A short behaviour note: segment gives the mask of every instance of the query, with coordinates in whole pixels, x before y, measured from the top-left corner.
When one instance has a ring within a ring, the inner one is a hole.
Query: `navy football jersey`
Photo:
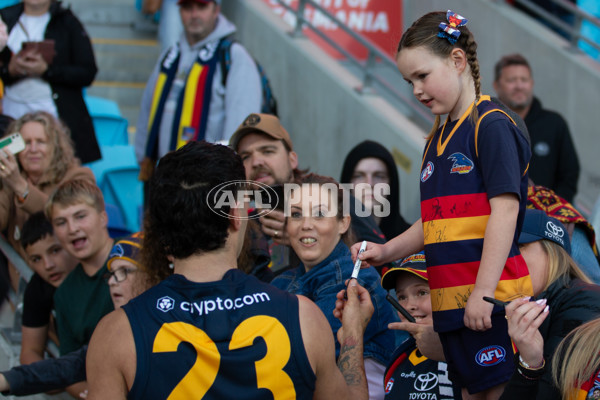
[[[135,379],[128,398],[133,399],[231,399],[242,400],[265,399],[312,399],[316,378],[307,357],[301,335],[297,297],[287,293],[234,269],[227,272],[221,281],[205,283],[191,282],[181,275],[173,275],[133,300],[123,307],[130,322],[136,346],[137,364]]]
[[[447,364],[429,359],[421,355],[416,346],[415,341],[411,338],[398,348],[392,358],[394,360],[386,369],[384,380],[386,400],[413,399],[461,400],[461,388],[452,383],[448,376]]]

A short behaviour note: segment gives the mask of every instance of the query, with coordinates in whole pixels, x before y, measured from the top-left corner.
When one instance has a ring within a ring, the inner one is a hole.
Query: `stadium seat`
[[[134,148],[130,145],[117,145],[113,146],[100,146],[102,155],[102,159],[101,159],[84,165],[91,169],[96,179],[98,186],[102,188],[104,177],[106,171],[124,168],[137,168],[138,164],[136,160]]]
[[[123,216],[119,207],[113,204],[105,202],[105,207],[108,217],[108,224],[107,226],[110,237],[114,239],[123,237],[128,235],[132,233],[127,227],[124,220]]]
[[[0,0],[0,8],[3,8],[11,6],[16,4],[20,2],[20,0]]]
[[[140,207],[143,203],[143,183],[138,180],[139,168],[134,167],[115,169],[105,172],[104,182],[101,188],[105,198],[105,201],[117,205],[121,212],[125,220],[125,226],[132,232],[140,231],[140,222],[139,211]]]
[[[118,105],[115,101],[100,97],[96,96],[91,96],[84,93],[84,100],[88,109],[88,111],[92,117],[95,115],[106,115],[120,117],[122,116]]]
[[[124,118],[119,116],[104,114],[97,114],[92,115],[92,119],[98,144],[102,146],[127,145],[129,143],[127,130],[128,126],[128,121]]]

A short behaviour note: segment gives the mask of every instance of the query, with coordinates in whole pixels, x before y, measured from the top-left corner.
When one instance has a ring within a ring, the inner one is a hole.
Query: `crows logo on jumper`
[[[464,154],[457,152],[449,156],[448,159],[452,159],[454,162],[451,168],[450,173],[466,174],[470,172],[474,167],[474,163],[468,158]]]
[[[505,360],[506,352],[504,348],[500,346],[496,345],[492,345],[484,348],[479,351],[476,356],[475,360],[479,365],[484,366],[492,366],[497,364]]]

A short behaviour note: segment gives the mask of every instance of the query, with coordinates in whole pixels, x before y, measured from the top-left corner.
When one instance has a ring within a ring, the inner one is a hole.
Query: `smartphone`
[[[25,149],[25,144],[21,134],[17,132],[12,134],[11,135],[0,140],[0,149],[7,149],[14,155]]]
[[[416,321],[414,317],[402,306],[400,305],[394,296],[388,293],[386,296],[386,298],[399,313],[406,319],[410,322],[415,323]]]
[[[47,64],[51,64],[55,55],[55,41],[52,39],[47,39],[42,41],[36,42],[26,41],[28,42],[23,42],[22,47],[21,53],[24,54],[31,52],[39,52],[44,60]]]

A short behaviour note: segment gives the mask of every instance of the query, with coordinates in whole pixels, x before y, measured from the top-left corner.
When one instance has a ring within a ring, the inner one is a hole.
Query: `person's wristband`
[[[542,369],[545,367],[545,359],[542,359],[542,361],[541,365],[537,366],[531,366],[524,361],[520,354],[518,356],[519,364],[526,369],[534,371]]]
[[[27,184],[25,191],[21,194],[17,194],[17,199],[19,202],[20,203],[24,203],[29,193],[29,187]]]
[[[519,374],[524,378],[528,380],[538,380],[544,375],[545,371],[545,358],[543,361],[541,367],[534,369],[525,366],[529,365],[523,361],[518,352],[515,356],[516,369]]]

